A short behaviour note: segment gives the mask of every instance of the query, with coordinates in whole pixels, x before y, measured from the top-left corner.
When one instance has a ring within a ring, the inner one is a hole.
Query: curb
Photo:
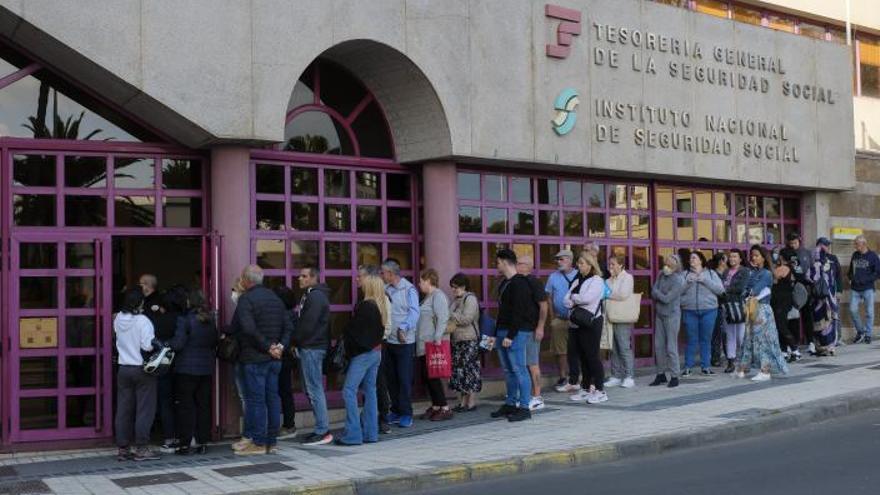
[[[320,495],[364,495],[398,493],[430,489],[473,481],[487,480],[540,471],[595,464],[626,458],[653,455],[674,450],[748,438],[766,433],[782,431],[871,409],[880,406],[880,387],[869,391],[842,395],[826,400],[811,402],[771,411],[761,417],[710,428],[682,433],[669,433],[638,439],[559,451],[538,453],[482,462],[453,465],[417,473],[321,483],[313,486],[242,492],[248,495],[289,495],[297,494]]]

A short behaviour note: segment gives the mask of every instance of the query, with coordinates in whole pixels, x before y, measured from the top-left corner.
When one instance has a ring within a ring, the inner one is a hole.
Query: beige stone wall
[[[751,1],[745,0],[749,3],[792,12],[811,14],[845,23],[846,12],[845,0],[783,0]],[[851,0],[851,23],[874,29],[880,30],[880,11],[877,0]]]

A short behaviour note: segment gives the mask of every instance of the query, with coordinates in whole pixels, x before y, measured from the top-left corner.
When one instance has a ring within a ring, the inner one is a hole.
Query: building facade
[[[316,264],[332,290],[333,332],[341,332],[357,297],[356,268],[394,256],[410,278],[429,265],[438,270],[444,283],[458,270],[467,274],[484,307],[494,312],[494,251],[503,246],[534,256],[540,277],[553,272],[553,253],[595,241],[605,255],[625,255],[639,291],[647,294],[664,255],[684,247],[712,251],[758,243],[776,247],[793,230],[810,239],[847,227],[876,232],[878,125],[876,107],[878,69],[870,33],[880,28],[867,7],[853,45],[839,42],[839,12],[795,12],[783,2],[661,2],[626,0],[299,1],[0,1],[0,214],[2,218],[2,424],[0,442],[12,450],[47,441],[100,442],[112,437],[113,391],[112,317],[120,291],[144,273],[156,273],[162,286],[203,287],[225,322],[232,315],[227,295],[242,266],[255,262],[265,268],[268,285],[294,286],[299,267]],[[239,414],[225,367],[218,365],[214,413],[218,434],[235,432]],[[652,305],[646,297],[633,339],[640,364],[652,363]]]

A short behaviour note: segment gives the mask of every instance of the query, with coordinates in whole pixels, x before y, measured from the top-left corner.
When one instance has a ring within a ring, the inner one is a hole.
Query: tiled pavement
[[[489,419],[488,414],[498,403],[490,400],[475,412],[458,415],[454,420],[442,423],[419,422],[410,430],[396,430],[377,444],[352,448],[331,446],[303,447],[295,441],[281,441],[276,455],[246,458],[233,456],[227,444],[213,446],[207,455],[186,457],[165,456],[161,461],[137,463],[116,461],[113,450],[27,455],[0,460],[0,494],[131,494],[234,493],[266,489],[309,486],[331,481],[377,478],[415,473],[458,464],[499,460],[513,456],[600,445],[664,434],[685,433],[750,419],[809,402],[880,388],[880,345],[843,347],[839,356],[819,359],[809,358],[793,366],[792,374],[761,385],[723,375],[684,379],[678,389],[646,387],[652,376],[638,377],[635,390],[610,389],[610,401],[595,407],[569,401],[566,394],[545,394],[547,408],[527,422],[514,425]]]

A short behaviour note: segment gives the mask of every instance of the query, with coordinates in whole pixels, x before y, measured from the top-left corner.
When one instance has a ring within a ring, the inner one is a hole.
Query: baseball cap
[[[826,237],[820,237],[817,241],[816,245],[823,245],[827,247],[832,245],[830,244],[832,244],[830,240]]]
[[[573,258],[573,252],[570,250],[565,249],[560,251],[555,255],[556,260],[557,259],[562,257],[566,257]]]

